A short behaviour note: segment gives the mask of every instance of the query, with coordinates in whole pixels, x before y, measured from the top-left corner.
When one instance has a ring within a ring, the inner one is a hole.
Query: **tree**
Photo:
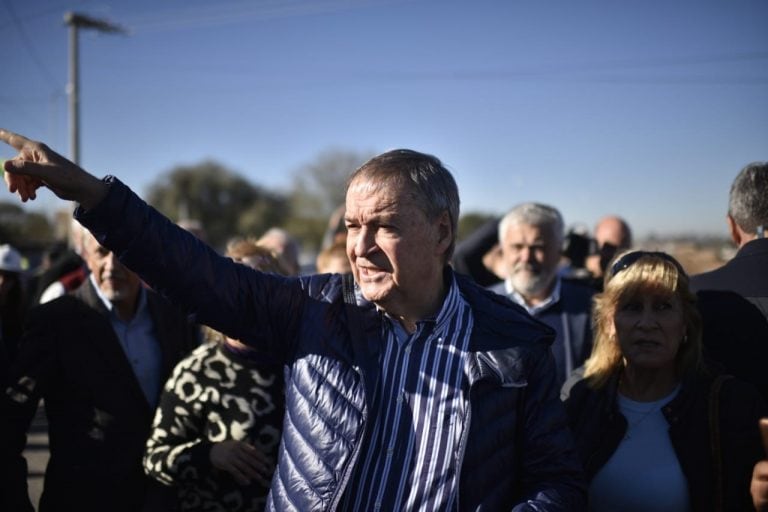
[[[303,216],[321,215],[328,216],[345,200],[345,190],[346,182],[353,171],[374,155],[370,153],[331,148],[322,152],[312,161],[302,166],[295,172],[293,188],[291,198],[294,208],[294,213]]]
[[[458,240],[461,241],[478,228],[493,218],[498,218],[498,216],[496,215],[478,212],[468,212],[460,217],[458,225]]]
[[[148,187],[147,201],[174,221],[193,219],[199,221],[205,231],[207,242],[216,248],[223,248],[227,240],[234,236],[257,236],[270,227],[282,224],[289,213],[289,205],[287,199],[281,195],[264,189],[251,183],[244,177],[213,161],[205,161],[195,165],[175,167]]]
[[[352,172],[374,155],[369,152],[361,152],[332,148],[322,152],[310,162],[302,166],[295,172],[293,186],[290,196],[291,214],[284,227],[295,236],[301,239],[305,247],[319,248],[324,233],[331,215],[336,208],[344,203],[346,183]]]
[[[32,211],[27,211],[17,204],[8,202],[0,202],[0,243],[8,243],[20,250],[27,248],[33,248],[45,247],[54,241],[54,231],[50,222],[44,214]]]

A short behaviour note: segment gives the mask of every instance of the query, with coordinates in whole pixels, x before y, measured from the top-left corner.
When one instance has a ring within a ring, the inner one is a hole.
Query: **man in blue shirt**
[[[494,285],[491,289],[508,297],[523,307],[533,316],[550,326],[557,333],[552,348],[557,370],[557,379],[560,384],[564,383],[573,370],[579,367],[590,354],[592,345],[591,323],[590,319],[593,289],[582,282],[560,277],[558,273],[564,237],[563,221],[560,212],[551,206],[537,203],[522,203],[511,210],[499,221],[498,236],[507,276],[505,282]]]
[[[5,478],[0,498],[0,510],[33,511],[27,492],[27,471],[23,456],[27,431],[40,401],[44,402],[48,424],[50,459],[47,466],[39,510],[130,511],[151,510],[150,505],[164,508],[164,489],[143,475],[141,460],[161,388],[174,365],[193,345],[197,338],[185,317],[158,295],[144,288],[138,276],[120,263],[112,252],[100,245],[86,230],[82,239],[81,253],[90,271],[88,279],[74,292],[38,307],[30,313],[18,354],[11,365],[9,385],[0,398],[0,467]]]

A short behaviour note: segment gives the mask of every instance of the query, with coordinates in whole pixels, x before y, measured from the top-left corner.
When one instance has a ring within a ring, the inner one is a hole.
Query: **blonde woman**
[[[257,359],[246,345],[206,328],[206,342],[178,364],[163,390],[144,458],[145,473],[163,483],[176,488],[177,506],[180,511],[204,511],[249,512],[263,510],[276,460],[284,408],[282,367]],[[260,270],[277,273],[279,268],[277,261],[270,251],[247,239],[239,239],[228,243],[227,255],[234,260]]]
[[[689,290],[688,277],[678,262],[666,253],[634,251],[618,256],[605,277],[604,292],[595,298],[593,317],[595,335],[592,353],[584,365],[583,376],[571,389],[566,404],[576,441],[589,481],[590,511],[689,511],[748,510],[751,505],[749,487],[752,467],[762,454],[757,420],[767,409],[754,387],[733,378],[714,374],[701,361],[701,320],[695,305],[695,297]]]

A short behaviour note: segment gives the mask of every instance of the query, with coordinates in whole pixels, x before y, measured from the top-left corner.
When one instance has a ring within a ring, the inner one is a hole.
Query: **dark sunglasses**
[[[626,254],[613,263],[611,267],[611,275],[613,276],[626,269],[642,258],[648,256],[660,258],[675,265],[675,266],[682,275],[687,275],[686,273],[678,261],[668,254],[660,251],[634,251]]]

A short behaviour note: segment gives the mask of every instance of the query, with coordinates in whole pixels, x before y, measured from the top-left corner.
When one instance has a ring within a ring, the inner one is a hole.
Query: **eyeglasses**
[[[686,273],[678,261],[668,254],[660,251],[634,251],[624,255],[616,261],[614,263],[611,267],[611,276],[614,276],[632,265],[640,259],[647,256],[660,258],[675,265],[678,271],[683,275],[687,275]]]

